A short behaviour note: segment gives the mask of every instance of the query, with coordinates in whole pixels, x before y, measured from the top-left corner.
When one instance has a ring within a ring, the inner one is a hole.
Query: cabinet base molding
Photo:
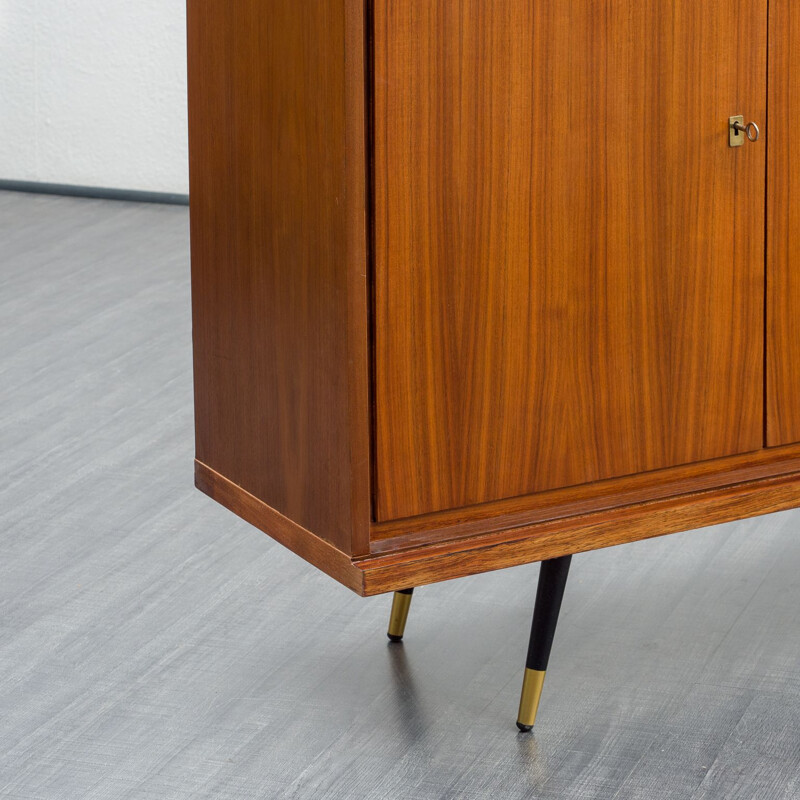
[[[364,595],[362,574],[354,566],[351,558],[331,544],[286,517],[242,488],[199,461],[195,459],[195,487],[243,519],[261,530],[296,554],[360,595]]]
[[[529,524],[521,524],[517,515],[514,528],[502,528],[503,519],[497,518],[497,532],[361,557],[352,557],[288,519],[263,502],[201,462],[196,461],[195,480],[197,488],[361,596],[371,596],[531,562],[537,562],[681,531],[705,527],[800,506],[800,471],[666,498]]]

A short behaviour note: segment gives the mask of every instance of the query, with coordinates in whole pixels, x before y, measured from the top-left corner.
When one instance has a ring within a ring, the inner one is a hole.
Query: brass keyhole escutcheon
[[[742,146],[746,141],[755,142],[760,138],[760,131],[758,125],[754,122],[744,123],[744,117],[740,115],[729,117],[729,145],[732,147]]]

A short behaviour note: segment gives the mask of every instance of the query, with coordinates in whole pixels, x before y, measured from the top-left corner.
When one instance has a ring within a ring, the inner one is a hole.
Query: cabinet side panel
[[[364,271],[364,180],[363,75],[347,57],[347,42],[361,31],[348,0],[188,0],[188,20],[192,284],[197,459],[299,525],[349,553],[367,539],[368,509],[354,495],[368,497],[369,485],[357,486],[351,465],[366,463],[367,438],[357,425],[366,427],[366,300],[352,297],[359,289],[366,298]],[[362,504],[363,520],[354,518]]]
[[[794,0],[770,0],[769,118],[766,131],[769,150],[768,164],[767,357],[767,445],[773,446],[800,441],[800,291],[800,144],[796,131],[797,118],[800,113],[800,8]]]

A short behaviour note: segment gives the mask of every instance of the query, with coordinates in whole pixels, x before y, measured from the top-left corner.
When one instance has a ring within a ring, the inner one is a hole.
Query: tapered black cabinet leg
[[[388,638],[393,642],[398,642],[402,640],[413,592],[413,588],[396,591],[394,595],[387,634]]]
[[[530,731],[534,724],[555,632],[571,560],[571,555],[541,562],[537,592],[517,722],[517,727],[524,732]]]

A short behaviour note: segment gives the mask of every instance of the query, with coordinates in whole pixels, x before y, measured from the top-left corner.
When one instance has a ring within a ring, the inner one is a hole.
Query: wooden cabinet
[[[373,594],[800,506],[800,144],[793,128],[800,111],[800,12],[790,0],[502,0],[271,0],[188,0],[191,216],[198,487],[360,594]],[[729,118],[738,114],[759,124],[760,140],[731,148]]]

